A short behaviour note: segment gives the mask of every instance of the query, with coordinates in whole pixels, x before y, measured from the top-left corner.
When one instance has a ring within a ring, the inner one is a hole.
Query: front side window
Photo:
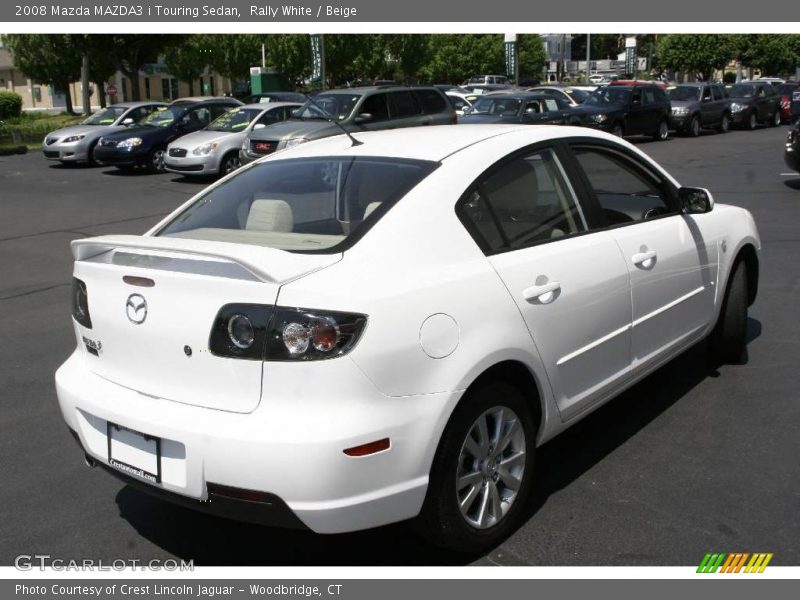
[[[575,152],[578,161],[584,172],[602,210],[607,226],[640,221],[673,213],[673,202],[665,182],[644,166],[626,156],[611,150],[591,148],[577,148]]]
[[[402,91],[400,92],[394,92],[389,95],[392,102],[392,113],[394,118],[409,118],[421,114],[420,109],[412,92],[408,91]]]
[[[275,248],[295,252],[316,253],[337,252],[343,250],[383,216],[389,208],[436,168],[435,162],[388,158],[356,157],[314,157],[269,161],[247,169],[204,194],[156,234],[162,236],[241,243]]]
[[[518,249],[582,232],[587,230],[587,223],[559,162],[552,150],[547,149],[516,157],[503,164],[476,182],[458,206],[456,213],[485,252],[493,253]]]
[[[361,96],[360,94],[338,93],[321,93],[312,97],[293,114],[292,118],[303,120],[328,120],[333,119],[337,121],[347,120]]]
[[[386,94],[382,93],[367,97],[359,110],[359,115],[369,114],[371,117],[369,122],[378,122],[388,120],[389,116]]]

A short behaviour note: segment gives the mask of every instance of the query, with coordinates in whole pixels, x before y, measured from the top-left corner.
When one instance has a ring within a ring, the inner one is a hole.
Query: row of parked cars
[[[44,158],[65,162],[105,163],[126,170],[142,167],[154,172],[171,171],[188,176],[224,175],[253,160],[285,148],[342,133],[427,125],[494,123],[561,124],[594,127],[620,136],[649,135],[658,140],[667,139],[671,130],[695,136],[708,127],[725,133],[731,125],[754,129],[760,122],[776,126],[788,118],[779,91],[769,82],[743,82],[727,89],[722,84],[701,82],[668,86],[659,82],[620,80],[601,87],[541,86],[525,90],[503,89],[470,96],[443,86],[375,86],[329,90],[310,97],[290,92],[259,95],[246,104],[230,97],[187,97],[168,103],[151,101],[116,104],[95,114],[77,126],[49,133],[43,143]]]

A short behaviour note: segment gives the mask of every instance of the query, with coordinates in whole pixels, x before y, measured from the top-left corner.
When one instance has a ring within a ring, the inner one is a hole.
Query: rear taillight
[[[454,109],[451,114],[451,124],[457,124],[457,113]]]
[[[78,323],[87,328],[91,329],[92,327],[88,303],[88,294],[86,285],[81,279],[73,278],[72,283],[72,316]]]
[[[212,354],[225,357],[274,361],[318,360],[342,356],[352,349],[366,326],[367,318],[361,314],[305,309],[297,309],[248,304],[232,304],[222,307],[215,320],[210,337],[210,349]]]

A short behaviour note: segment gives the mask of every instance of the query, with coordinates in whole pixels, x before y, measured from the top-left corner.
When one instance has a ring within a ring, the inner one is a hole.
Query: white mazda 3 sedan
[[[327,138],[274,154],[226,177],[188,201],[144,236],[116,235],[74,241],[73,319],[78,348],[55,375],[60,409],[91,465],[101,466],[131,484],[197,509],[257,523],[307,528],[320,533],[348,532],[416,517],[420,531],[439,544],[467,552],[498,544],[519,522],[533,487],[533,459],[540,445],[705,337],[714,361],[735,361],[744,353],[747,310],[756,297],[760,240],[750,212],[717,203],[705,189],[683,187],[635,146],[602,132],[559,126],[476,125],[402,129]]]

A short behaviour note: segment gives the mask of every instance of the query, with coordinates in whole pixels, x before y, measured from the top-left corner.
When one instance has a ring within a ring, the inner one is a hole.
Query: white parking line
[[[780,176],[798,176],[798,173],[794,172],[790,173],[780,173]]]

